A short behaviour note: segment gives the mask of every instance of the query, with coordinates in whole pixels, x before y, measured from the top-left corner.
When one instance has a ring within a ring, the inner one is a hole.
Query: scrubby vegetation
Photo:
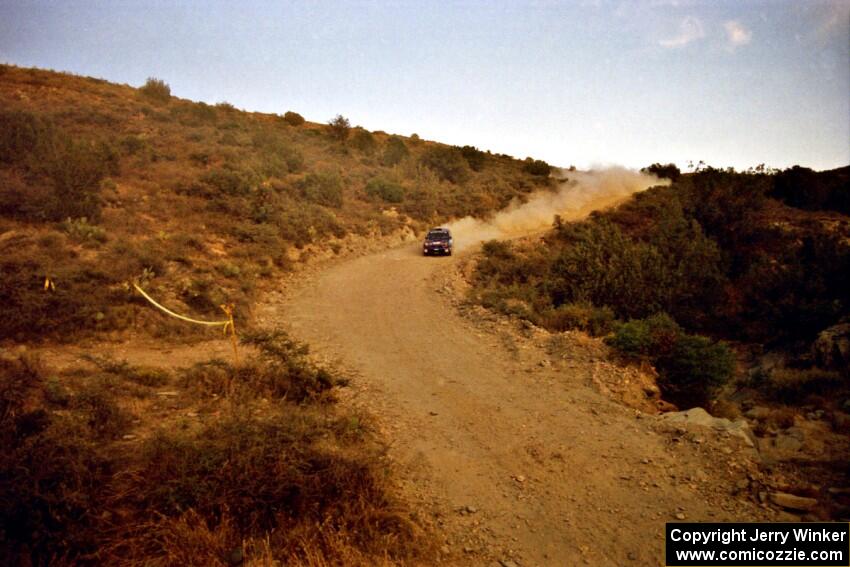
[[[713,341],[721,338],[789,353],[789,365],[804,368],[812,364],[812,344],[820,332],[850,318],[850,219],[838,213],[810,213],[783,205],[772,196],[807,209],[825,209],[827,203],[838,203],[848,192],[847,169],[818,173],[795,168],[782,172],[735,172],[707,168],[681,176],[675,166],[654,164],[648,170],[675,180],[671,186],[651,188],[615,210],[596,214],[579,224],[559,221],[541,244],[486,243],[475,273],[474,298],[481,303],[524,318],[555,331],[574,327],[600,336],[614,331],[609,343],[627,356],[646,358],[658,368],[665,395],[683,404],[706,403],[733,372],[729,347]]]
[[[240,326],[251,320],[251,300],[272,276],[292,269],[297,262],[345,249],[344,238],[365,235],[375,238],[403,230],[419,231],[450,218],[493,211],[547,181],[523,171],[523,162],[489,155],[474,148],[459,149],[353,127],[341,114],[326,124],[310,123],[291,109],[280,115],[243,112],[225,101],[214,105],[174,98],[167,82],[153,77],[137,90],[99,80],[3,65],[0,85],[0,316],[10,323],[0,328],[0,339],[23,341],[51,338],[73,341],[85,334],[129,331],[186,336],[195,332],[153,323],[129,290],[130,282],[138,282],[177,311],[207,316],[220,315],[220,303],[235,303]],[[401,214],[390,216],[381,212],[391,204]]]
[[[66,343],[159,339],[164,343],[210,338],[206,330],[162,316],[133,290],[136,283],[170,309],[201,319],[224,319],[223,305],[232,305],[243,341],[241,365],[213,359],[186,369],[142,367],[93,355],[79,366],[54,371],[28,355],[0,357],[0,440],[5,452],[0,467],[0,563],[12,565],[229,565],[242,564],[369,565],[433,561],[429,540],[392,494],[392,474],[367,417],[339,410],[332,401],[343,379],[308,362],[304,348],[284,336],[253,332],[252,307],[259,291],[310,258],[340,253],[364,237],[373,240],[421,230],[445,219],[494,210],[547,182],[523,171],[521,161],[487,156],[486,167],[476,170],[477,151],[458,158],[464,177],[442,176],[421,159],[441,144],[355,128],[341,114],[329,124],[310,123],[291,109],[282,115],[242,112],[226,101],[213,105],[175,98],[165,80],[151,78],[139,89],[83,77],[4,65],[0,69],[0,310],[2,348],[47,342],[57,351]]]
[[[308,363],[305,348],[281,334],[254,334],[249,340],[260,352],[240,367],[216,360],[177,372],[139,368],[126,363],[94,358],[95,366],[74,369],[59,376],[30,357],[0,358],[0,441],[5,449],[0,469],[0,559],[3,564],[218,565],[278,561],[288,564],[343,564],[366,565],[426,556],[430,551],[423,533],[394,498],[383,466],[382,449],[362,416],[344,413],[333,405],[334,387],[341,379]],[[139,411],[161,415],[157,426],[140,425]]]

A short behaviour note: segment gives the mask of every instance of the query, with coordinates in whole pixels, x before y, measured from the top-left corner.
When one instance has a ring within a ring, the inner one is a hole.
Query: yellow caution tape
[[[239,359],[237,345],[237,334],[236,336],[233,314],[233,305],[221,305],[220,308],[228,315],[228,320],[220,321],[204,321],[195,319],[181,315],[172,311],[158,303],[136,284],[132,286],[146,299],[153,305],[162,311],[171,316],[191,323],[208,326],[222,326],[225,334],[230,331],[231,338],[234,354],[234,359],[237,366],[239,365]]]

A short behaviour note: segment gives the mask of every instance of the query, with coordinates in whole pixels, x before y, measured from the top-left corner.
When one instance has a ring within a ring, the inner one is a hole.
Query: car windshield
[[[432,232],[427,235],[426,239],[433,241],[446,241],[450,239],[450,235],[445,232]]]

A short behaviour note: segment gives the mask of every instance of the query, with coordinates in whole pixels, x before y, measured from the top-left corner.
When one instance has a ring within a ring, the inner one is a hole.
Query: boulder
[[[817,506],[818,502],[816,499],[804,497],[782,492],[775,492],[770,494],[770,501],[781,507],[788,509],[807,512],[812,510]]]
[[[725,418],[719,418],[711,416],[707,411],[700,407],[696,407],[685,411],[666,413],[659,417],[660,420],[673,424],[683,424],[689,426],[707,427],[719,431],[724,432],[741,439],[750,447],[755,447],[755,438],[746,420],[742,418],[737,419],[733,421]]]
[[[850,367],[850,323],[843,323],[827,328],[819,334],[812,347],[812,353],[817,363],[826,368],[836,369],[841,370]]]

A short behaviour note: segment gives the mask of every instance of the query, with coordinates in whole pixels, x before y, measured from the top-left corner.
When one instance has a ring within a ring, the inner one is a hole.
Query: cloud
[[[705,34],[701,20],[690,16],[683,19],[679,26],[679,32],[676,36],[666,39],[659,40],[659,45],[666,48],[680,48],[685,46],[692,42],[703,38]]]
[[[752,39],[752,32],[740,22],[735,20],[729,20],[724,23],[724,27],[727,35],[727,47],[731,50],[750,43]]]

